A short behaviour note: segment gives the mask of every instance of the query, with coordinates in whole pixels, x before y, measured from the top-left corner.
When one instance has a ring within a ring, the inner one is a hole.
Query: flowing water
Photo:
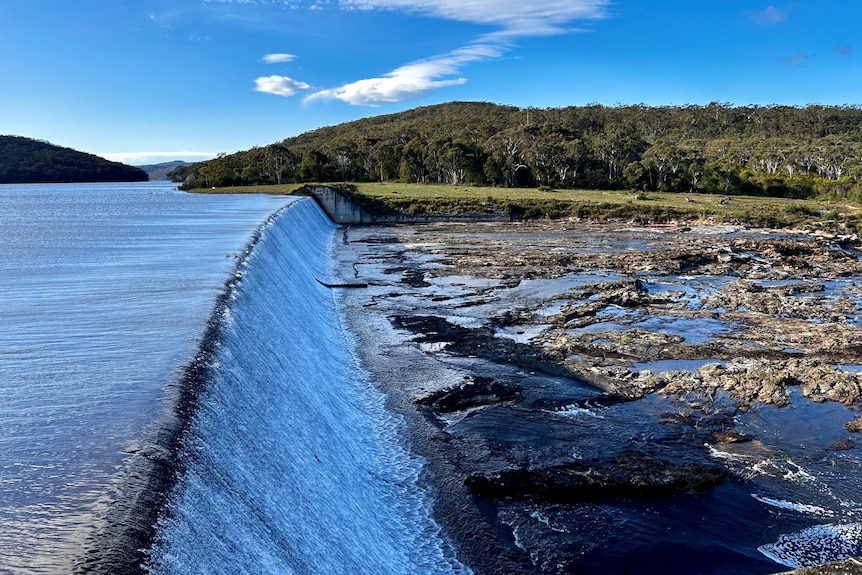
[[[212,380],[200,402],[184,455],[187,470],[171,497],[168,517],[162,521],[150,564],[151,573],[240,573],[323,574],[362,573],[396,574],[464,572],[438,535],[439,529],[430,518],[430,501],[417,484],[421,463],[399,445],[398,421],[383,408],[384,399],[358,367],[350,335],[343,329],[333,290],[318,282],[327,279],[333,225],[310,199],[292,206],[264,232],[231,288],[229,302],[220,319],[222,329],[212,367]]]

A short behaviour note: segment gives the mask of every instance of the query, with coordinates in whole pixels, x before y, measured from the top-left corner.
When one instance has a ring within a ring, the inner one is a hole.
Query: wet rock
[[[751,441],[750,437],[734,430],[724,430],[713,433],[713,437],[720,443],[726,444],[731,443],[742,443]]]
[[[663,294],[651,294],[645,283],[640,278],[632,280],[622,280],[596,283],[588,285],[573,291],[570,296],[573,301],[584,300],[591,300],[585,304],[575,303],[564,306],[561,311],[564,316],[570,314],[576,317],[593,314],[610,305],[626,308],[631,308],[670,303],[671,299]],[[582,312],[578,309],[582,307],[590,311]]]
[[[414,269],[406,269],[402,274],[401,282],[412,287],[417,288],[430,287],[431,285],[429,282],[425,281],[425,274],[423,271]]]
[[[429,225],[415,238],[413,230],[386,230],[399,236],[379,262],[380,277],[379,304],[403,341],[412,341],[441,364],[455,365],[458,374],[492,375],[524,385],[500,390],[490,378],[473,377],[460,385],[418,400],[421,423],[440,423],[427,416],[527,398],[515,409],[491,409],[449,425],[435,437],[445,444],[445,464],[458,467],[446,480],[466,491],[462,478],[478,500],[525,499],[498,505],[536,509],[532,501],[556,503],[599,501],[615,497],[661,497],[705,489],[726,477],[725,468],[746,478],[754,462],[788,460],[771,437],[768,445],[733,428],[740,411],[757,408],[757,404],[789,405],[792,391],[818,402],[838,401],[852,408],[861,408],[860,375],[835,369],[834,364],[859,364],[862,353],[862,282],[847,279],[862,274],[858,237],[850,241],[787,230],[774,234],[707,226],[690,234],[670,234],[644,229],[591,228],[581,221],[482,225],[487,234],[459,225]],[[715,359],[695,372],[635,370],[634,362]],[[615,406],[612,413],[555,376],[586,381],[605,391],[600,402]],[[498,336],[500,326],[531,326],[529,344]],[[611,458],[623,446],[661,453],[665,460],[632,452]],[[786,467],[779,465],[757,470],[777,479],[786,475]],[[449,323],[441,317],[470,316],[470,328]],[[415,410],[416,389],[429,389],[419,381],[404,402]],[[846,430],[862,434],[862,416],[849,424]],[[855,435],[832,446],[845,449],[858,443]],[[573,438],[582,433],[597,437],[608,430],[599,442]],[[620,423],[618,413],[646,414]],[[638,399],[656,393],[670,396],[637,403]],[[556,374],[553,378],[525,376],[532,371]],[[609,323],[611,329],[582,329],[598,323]],[[434,290],[407,289],[424,283],[434,284]],[[570,462],[572,450],[584,459]],[[698,462],[701,466],[687,467],[679,462]],[[537,280],[511,290],[523,280]]]
[[[682,272],[689,272],[713,264],[717,259],[717,253],[683,253],[674,258],[677,271]]]
[[[572,363],[572,370],[583,380],[613,396],[627,400],[641,399],[649,392],[635,383],[635,374],[630,370],[621,366],[605,366],[593,365],[584,361],[577,361]]]
[[[856,449],[857,447],[856,443],[852,439],[848,438],[842,438],[832,443],[828,448],[828,450],[833,451],[846,451]]]
[[[686,353],[683,347],[686,338],[676,334],[637,329],[612,330],[597,332],[549,334],[539,341],[547,342],[548,349],[558,350],[567,356],[577,354],[598,357],[628,359],[634,361],[650,361],[686,357]]]
[[[633,451],[625,451],[606,463],[593,465],[577,461],[566,464],[536,469],[521,468],[505,470],[490,476],[472,475],[466,479],[466,484],[476,495],[489,499],[523,499],[535,501],[561,503],[595,502],[618,497],[638,499],[664,498],[687,493],[700,493],[720,484],[728,478],[729,474],[725,469],[707,465],[690,463],[679,465],[654,456]]]
[[[525,369],[556,375],[573,376],[573,372],[562,364],[561,357],[552,350],[529,344],[520,343],[508,338],[496,337],[493,329],[487,327],[469,328],[453,324],[438,316],[412,315],[398,315],[389,318],[394,328],[408,331],[414,334],[413,341],[422,344],[445,344],[446,354],[471,357],[481,357],[494,361],[519,366]]]
[[[820,565],[813,567],[803,568],[781,574],[784,575],[862,575],[862,562],[858,559],[851,558],[847,560]]]
[[[719,389],[728,392],[744,404],[760,403],[784,407],[791,404],[787,386],[799,386],[803,395],[815,401],[835,401],[851,406],[862,401],[862,381],[859,374],[843,371],[816,359],[799,359],[780,361],[761,359],[736,359],[724,364],[708,364],[700,368],[694,377],[675,379],[661,389],[663,393],[680,395],[689,392],[696,392],[713,394]]]
[[[789,405],[790,401],[786,385],[798,382],[781,371],[780,365],[772,361],[760,359],[731,360],[728,364],[708,364],[698,370],[699,386],[692,391],[707,389],[712,390],[722,389],[747,405],[754,403],[770,404],[782,407]],[[683,390],[676,390],[672,385],[663,391],[667,393],[679,393]],[[674,383],[685,383],[681,380]]]
[[[491,319],[493,324],[499,327],[504,327],[516,325],[528,325],[533,323],[536,314],[531,310],[507,310]]]
[[[508,385],[492,378],[477,376],[469,376],[460,386],[439,391],[417,400],[417,403],[431,407],[437,413],[448,413],[483,406],[505,403],[520,402],[523,398],[521,386]]]
[[[862,416],[861,416],[845,424],[845,429],[851,432],[862,433]]]
[[[578,328],[595,323],[597,314],[604,310],[608,306],[603,302],[592,302],[587,304],[575,305],[565,305],[561,307],[561,313],[550,318],[549,322],[552,326],[560,328]]]
[[[739,280],[730,284],[716,294],[704,298],[702,309],[740,310],[747,315],[755,314],[810,320],[831,321],[835,315],[816,297],[809,298],[795,297],[804,294],[813,294],[825,292],[825,284],[814,282],[803,282],[772,286],[767,286],[748,280]]]
[[[776,240],[769,243],[770,248],[779,256],[783,257],[798,256],[806,256],[811,255],[814,251],[813,247],[808,244],[798,240],[787,239],[789,240]]]
[[[383,270],[383,274],[401,274],[401,278],[398,282],[414,288],[430,287],[432,285],[425,280],[425,272],[420,268],[413,266],[397,266],[393,267],[389,267]]]
[[[824,292],[826,288],[824,284],[820,283],[804,282],[805,283],[792,284],[778,288],[788,295],[794,295],[806,293],[817,293]]]
[[[693,413],[688,411],[682,412],[677,412],[669,411],[662,414],[659,420],[660,423],[665,424],[693,426],[695,422],[695,418]]]
[[[636,372],[621,366],[605,366],[591,365],[587,362],[580,361],[573,364],[573,370],[584,380],[598,387],[607,393],[629,400],[640,399],[649,394],[661,391],[673,382],[691,377],[689,373],[678,371],[670,371],[654,374],[649,371],[640,371]]]
[[[716,406],[706,401],[679,401],[673,402],[679,406],[677,411],[664,412],[659,419],[659,423],[675,427],[675,442],[687,442],[694,446],[702,446],[707,443],[720,442],[736,442],[740,443],[751,440],[744,435],[732,430],[734,410],[716,410]]]

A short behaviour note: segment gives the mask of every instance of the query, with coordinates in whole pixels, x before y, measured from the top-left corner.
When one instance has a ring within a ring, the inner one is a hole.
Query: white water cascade
[[[470,570],[459,564],[430,515],[430,498],[418,481],[422,463],[407,451],[399,434],[400,420],[384,409],[384,399],[357,363],[351,336],[344,329],[335,292],[316,281],[327,277],[335,228],[311,199],[295,202],[264,229],[249,256],[241,264],[221,319],[220,336],[209,382],[190,427],[182,458],[185,470],[169,499],[168,510],[161,520],[147,567],[151,573],[367,574],[466,573]]]

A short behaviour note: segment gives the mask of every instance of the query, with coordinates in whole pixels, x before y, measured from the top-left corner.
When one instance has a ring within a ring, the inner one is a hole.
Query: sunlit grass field
[[[787,227],[816,222],[839,223],[854,231],[862,224],[862,216],[858,207],[845,203],[831,202],[820,199],[795,199],[752,196],[734,196],[606,190],[554,190],[531,188],[507,188],[387,183],[352,183],[326,184],[338,189],[359,204],[375,213],[432,214],[506,214],[516,219],[538,219],[575,217],[599,221],[612,219],[641,217],[653,221],[703,220],[738,223],[767,227]],[[212,193],[248,193],[291,194],[302,188],[305,184],[285,184],[281,185],[229,187],[198,191]]]

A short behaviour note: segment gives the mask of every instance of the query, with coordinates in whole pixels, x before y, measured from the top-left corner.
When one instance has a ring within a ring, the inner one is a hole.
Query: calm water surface
[[[215,300],[235,268],[235,260],[265,218],[292,200],[262,195],[218,196],[181,194],[168,181],[130,184],[0,185],[0,275],[2,279],[0,314],[0,573],[68,573],[76,564],[114,495],[112,487],[120,481],[123,462],[159,409],[163,390],[195,352]]]

